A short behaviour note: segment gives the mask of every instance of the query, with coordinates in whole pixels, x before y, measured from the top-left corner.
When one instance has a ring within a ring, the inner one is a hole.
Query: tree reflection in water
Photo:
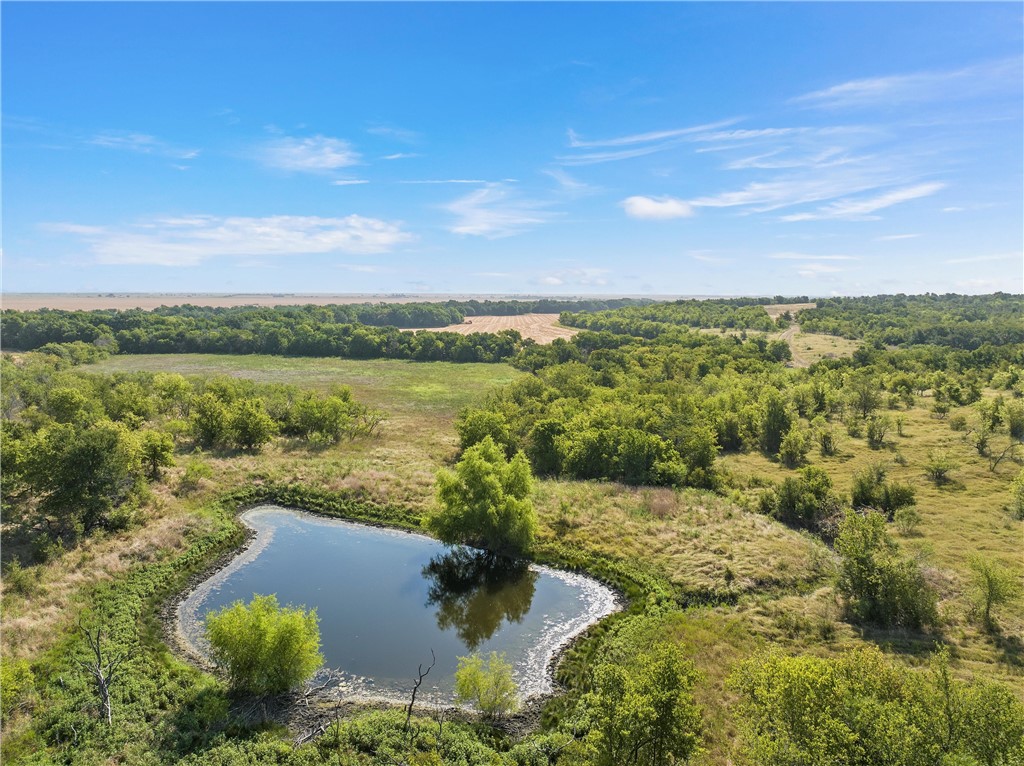
[[[520,622],[529,610],[534,595],[537,572],[530,570],[527,561],[500,557],[488,552],[465,548],[456,548],[443,555],[435,556],[423,570],[423,575],[429,582],[427,606],[437,606],[437,624],[441,630],[453,629],[468,649],[472,651],[489,638],[499,629],[504,621]]]

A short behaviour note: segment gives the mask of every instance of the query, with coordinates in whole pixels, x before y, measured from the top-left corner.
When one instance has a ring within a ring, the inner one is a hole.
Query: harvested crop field
[[[579,332],[578,329],[561,326],[558,322],[559,314],[525,314],[512,316],[479,316],[467,317],[463,323],[439,328],[428,328],[434,331],[442,331],[468,334],[477,332],[492,333],[509,329],[517,330],[524,338],[529,338],[541,344],[549,343],[558,338],[569,339]]]

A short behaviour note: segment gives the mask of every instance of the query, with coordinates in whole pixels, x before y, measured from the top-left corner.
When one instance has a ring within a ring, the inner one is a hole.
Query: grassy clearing
[[[824,458],[812,453],[811,462],[826,467],[840,492],[849,492],[854,472],[876,461],[888,463],[891,477],[914,484],[921,521],[916,533],[901,538],[901,545],[924,560],[942,594],[947,626],[939,636],[865,631],[842,621],[840,606],[828,581],[833,558],[823,544],[717,496],[699,492],[631,488],[609,483],[541,480],[535,496],[542,546],[563,542],[669,582],[686,603],[713,602],[666,614],[656,628],[657,636],[682,643],[704,677],[697,690],[708,727],[706,764],[737,761],[737,733],[731,709],[736,699],[725,682],[735,665],[758,647],[772,642],[792,651],[828,655],[869,642],[881,644],[912,663],[922,662],[938,638],[950,643],[959,675],[975,674],[1006,681],[1024,697],[1024,661],[1020,650],[1024,624],[1020,603],[1000,610],[1001,635],[986,636],[969,617],[967,552],[981,551],[1024,575],[1024,526],[1002,511],[1016,465],[1006,462],[992,473],[986,460],[929,410],[927,398],[915,409],[886,413],[904,418],[902,437],[893,430],[884,449],[870,450],[864,440],[846,437],[837,456]],[[121,581],[134,566],[157,563],[182,551],[187,541],[216,523],[197,509],[224,492],[270,481],[297,481],[320,490],[345,490],[370,500],[422,512],[432,500],[434,471],[454,456],[457,444],[452,423],[460,408],[480,401],[491,387],[507,383],[522,374],[505,365],[455,364],[260,357],[154,355],[116,357],[86,369],[108,372],[171,371],[187,374],[223,374],[325,390],[336,383],[350,386],[357,399],[389,413],[380,434],[317,451],[282,438],[257,455],[205,454],[214,474],[190,497],[176,497],[184,456],[155,488],[150,521],[132,533],[93,540],[39,568],[39,583],[29,594],[4,593],[3,657],[38,657],[69,631],[86,593],[98,584]],[[780,480],[793,472],[757,454],[723,455],[721,462],[752,501],[762,479]],[[931,452],[949,451],[960,465],[949,484],[938,488],[924,477],[923,465]]]

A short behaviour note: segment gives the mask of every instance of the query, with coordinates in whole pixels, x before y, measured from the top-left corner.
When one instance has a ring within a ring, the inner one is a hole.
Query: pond
[[[326,667],[340,669],[342,693],[406,702],[419,665],[429,666],[432,650],[437,662],[420,689],[419,699],[451,702],[458,657],[474,653],[504,652],[512,664],[522,698],[552,691],[549,664],[560,648],[590,625],[617,608],[615,593],[589,577],[496,557],[472,549],[447,547],[423,535],[361,525],[272,506],[261,506],[245,512],[240,518],[257,533],[251,546],[192,593],[178,607],[178,624],[183,637],[197,652],[208,654],[201,624],[206,613],[239,600],[248,602],[254,594],[277,594],[279,603],[317,608]]]

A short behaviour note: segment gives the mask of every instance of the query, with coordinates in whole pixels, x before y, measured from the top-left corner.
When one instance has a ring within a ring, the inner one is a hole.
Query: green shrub
[[[232,686],[236,689],[257,694],[283,692],[302,684],[322,665],[323,658],[319,652],[320,638],[316,610],[305,611],[301,608],[280,607],[276,597],[256,595],[248,605],[238,601],[206,616],[206,633],[217,662],[226,667]]]
[[[496,719],[515,711],[518,707],[517,688],[513,679],[512,666],[505,658],[504,653],[491,652],[486,662],[477,654],[459,658],[459,663],[455,675],[455,690],[457,700],[461,703],[471,703],[487,717]]]

